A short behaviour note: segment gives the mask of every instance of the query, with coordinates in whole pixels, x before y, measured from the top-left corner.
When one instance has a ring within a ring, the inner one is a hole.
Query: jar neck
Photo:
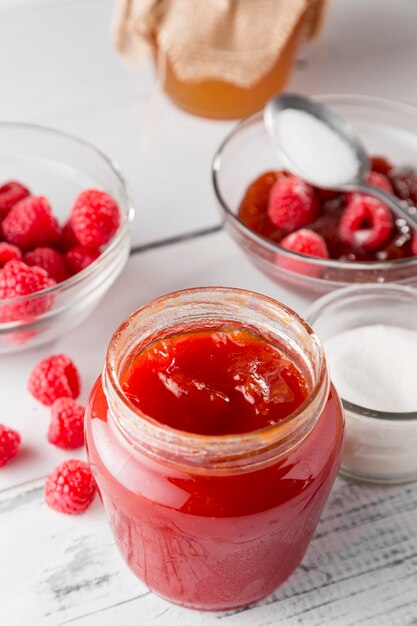
[[[294,311],[275,301],[257,293],[227,288],[199,288],[172,293],[155,300],[138,310],[121,325],[113,336],[108,349],[102,378],[109,409],[109,417],[129,445],[155,459],[197,473],[239,473],[260,468],[286,456],[304,440],[316,423],[321,414],[328,397],[330,382],[322,346],[311,328]],[[309,395],[302,405],[288,417],[273,425],[249,433],[215,436],[199,435],[174,429],[142,413],[125,395],[120,380],[121,376],[138,353],[156,340],[181,333],[202,330],[218,330],[239,326],[259,336],[285,353],[299,368],[309,388]]]

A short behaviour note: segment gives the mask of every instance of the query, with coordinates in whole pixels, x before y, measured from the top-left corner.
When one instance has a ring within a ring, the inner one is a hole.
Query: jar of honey
[[[268,99],[284,88],[294,63],[296,55],[302,43],[316,35],[322,22],[326,0],[209,0],[164,0],[160,3],[147,0],[122,1],[123,8],[116,23],[116,46],[128,58],[136,62],[145,54],[146,46],[152,52],[157,70],[157,76],[165,92],[176,105],[193,114],[211,118],[227,119],[246,116],[262,108]]]
[[[302,17],[289,37],[280,54],[266,74],[262,75],[254,84],[246,87],[237,85],[232,78],[228,81],[214,78],[207,78],[200,80],[187,80],[180,77],[176,72],[175,68],[169,58],[162,58],[158,46],[154,46],[156,66],[164,91],[175,104],[189,113],[202,117],[220,119],[233,119],[245,117],[261,109],[270,98],[285,87],[293,66],[297,52],[303,39],[304,31],[304,19]]]
[[[155,592],[173,602],[193,609],[224,610],[248,605],[271,593],[288,578],[304,557],[339,467],[344,425],[340,400],[330,382],[322,347],[310,327],[289,308],[259,294],[227,288],[201,288],[174,293],[158,299],[138,310],[120,326],[110,342],[102,375],[92,390],[86,413],[86,436],[88,455],[108,520],[122,556],[133,572]]]

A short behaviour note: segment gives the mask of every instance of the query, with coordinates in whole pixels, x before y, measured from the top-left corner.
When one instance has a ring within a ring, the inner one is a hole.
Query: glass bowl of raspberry
[[[130,223],[133,217],[133,207],[127,186],[117,166],[95,147],[66,133],[35,125],[15,123],[0,123],[0,354],[24,349],[53,340],[75,327],[91,312],[122,270],[128,258],[130,247]]]
[[[353,283],[396,282],[406,284],[417,284],[417,237],[406,221],[393,215],[386,205],[371,197],[356,193],[346,194],[315,188],[286,172],[264,127],[262,113],[257,113],[239,123],[224,140],[214,158],[212,172],[214,191],[227,230],[253,263],[275,282],[307,298]],[[356,129],[372,159],[371,183],[392,192],[412,207],[417,205],[417,109],[409,105],[370,96],[340,94],[320,96],[314,98],[346,119]]]

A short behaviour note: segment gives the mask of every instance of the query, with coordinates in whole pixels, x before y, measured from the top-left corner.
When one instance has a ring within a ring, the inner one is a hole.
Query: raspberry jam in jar
[[[226,288],[201,288],[174,293],[158,299],[138,310],[119,327],[110,343],[102,376],[93,387],[86,413],[86,435],[89,459],[107,516],[121,554],[133,572],[155,592],[173,602],[192,608],[211,610],[224,610],[248,605],[269,594],[288,578],[303,558],[336,475],[340,461],[343,432],[343,417],[340,400],[330,383],[322,347],[310,327],[289,308],[259,294]]]

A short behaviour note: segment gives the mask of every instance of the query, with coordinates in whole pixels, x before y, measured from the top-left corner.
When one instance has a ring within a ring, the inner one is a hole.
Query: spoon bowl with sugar
[[[282,94],[271,99],[267,104],[264,111],[264,122],[268,135],[272,140],[284,165],[290,172],[316,187],[343,192],[359,192],[376,197],[390,207],[395,214],[404,219],[413,227],[417,229],[417,207],[411,207],[388,192],[367,182],[366,178],[370,171],[370,162],[366,151],[359,137],[352,126],[344,119],[326,107],[307,97],[295,94]]]

